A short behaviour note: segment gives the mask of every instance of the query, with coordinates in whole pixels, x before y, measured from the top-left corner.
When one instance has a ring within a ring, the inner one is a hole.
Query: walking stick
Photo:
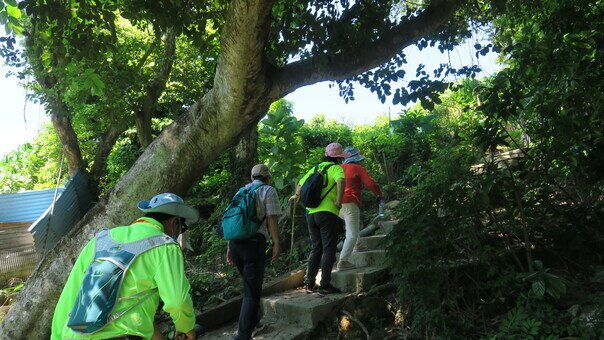
[[[294,245],[294,234],[295,222],[295,218],[296,206],[297,204],[295,200],[293,200],[292,203],[293,207],[292,218],[291,235],[291,239],[290,254],[292,254]]]

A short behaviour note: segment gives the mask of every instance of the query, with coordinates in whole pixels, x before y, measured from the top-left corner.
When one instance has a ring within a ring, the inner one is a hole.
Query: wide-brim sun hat
[[[359,162],[364,160],[365,158],[364,156],[360,154],[359,150],[353,146],[349,146],[344,149],[344,151],[349,153],[351,155],[343,161],[344,164],[353,163]]]
[[[196,209],[184,203],[184,200],[177,195],[170,193],[163,193],[155,196],[149,200],[138,201],[137,208],[146,213],[152,212],[156,212],[184,218],[187,225],[191,225],[199,220],[199,214]]]
[[[343,148],[342,148],[341,144],[337,143],[330,143],[325,149],[325,156],[336,158],[346,158],[350,156],[350,153],[344,152]]]

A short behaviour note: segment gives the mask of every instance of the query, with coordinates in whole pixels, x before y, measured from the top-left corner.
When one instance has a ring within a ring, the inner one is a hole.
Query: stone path
[[[332,275],[332,284],[341,289],[343,293],[322,296],[318,294],[307,294],[301,287],[291,290],[263,297],[261,303],[263,313],[266,326],[254,336],[254,340],[267,339],[277,339],[281,340],[302,339],[314,329],[322,321],[336,313],[350,295],[365,291],[387,275],[388,269],[385,264],[385,257],[384,242],[388,234],[399,221],[378,222],[379,226],[373,236],[360,237],[360,241],[368,245],[368,251],[354,252],[349,261],[355,264],[358,268],[342,271],[333,270]],[[235,321],[220,328],[209,332],[201,336],[201,339],[233,339],[237,330],[237,322]],[[321,281],[318,276],[317,281]]]

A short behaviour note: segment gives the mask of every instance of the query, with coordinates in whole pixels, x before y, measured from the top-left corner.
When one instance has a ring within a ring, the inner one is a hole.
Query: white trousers
[[[345,260],[347,261],[352,253],[359,236],[360,226],[360,210],[358,206],[354,203],[343,203],[339,214],[340,218],[344,219],[345,225],[346,235],[340,255],[340,261]]]

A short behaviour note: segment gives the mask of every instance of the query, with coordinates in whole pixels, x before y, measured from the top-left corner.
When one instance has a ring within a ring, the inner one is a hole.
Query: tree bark
[[[234,148],[231,160],[231,176],[228,194],[233,194],[242,186],[250,182],[251,168],[258,163],[258,154],[257,150],[258,142],[258,136],[257,125],[253,124],[242,134],[238,143]]]
[[[111,152],[120,135],[128,128],[128,124],[125,122],[116,122],[109,127],[109,129],[101,137],[99,142],[96,147],[96,151],[90,173],[89,187],[91,194],[94,198],[99,197],[101,180],[107,173],[107,158]]]
[[[153,140],[151,119],[157,107],[158,100],[165,89],[173,65],[176,47],[176,34],[174,28],[171,27],[166,30],[165,36],[164,51],[161,62],[161,66],[156,76],[147,87],[146,94],[143,98],[140,108],[135,111],[135,119],[137,130],[137,135],[142,148],[145,149]]]
[[[371,42],[360,43],[354,46],[354,51],[345,50],[333,56],[319,54],[312,57],[288,64],[275,72],[274,80],[282,96],[291,92],[300,87],[323,81],[344,80],[385,63],[406,47],[441,28],[457,9],[463,5],[468,0],[435,0],[430,2],[426,9],[417,16],[410,19],[403,20],[387,34],[375,41]]]
[[[274,1],[264,0],[233,0],[230,5],[221,36],[221,52],[219,56],[213,88],[153,141],[129,171],[116,185],[39,264],[10,310],[0,328],[0,334],[9,339],[48,339],[54,307],[71,267],[85,243],[100,229],[129,223],[142,213],[135,208],[137,201],[149,198],[158,193],[167,191],[183,195],[199,177],[203,170],[227,148],[235,144],[238,137],[249,127],[255,125],[267,110],[270,103],[298,87],[322,80],[342,79],[377,66],[381,62],[394,55],[421,36],[416,32],[430,33],[429,29],[414,30],[412,36],[404,39],[394,39],[395,43],[380,45],[380,58],[376,61],[369,58],[367,53],[360,53],[364,56],[339,67],[332,63],[326,67],[312,61],[298,63],[280,70],[269,66],[264,57],[267,41],[271,8]],[[424,24],[436,30],[445,20],[438,15],[424,16],[435,22],[431,25]],[[452,0],[443,0],[438,3],[457,3]],[[446,12],[450,15],[453,9],[449,8]]]
[[[59,108],[62,105],[58,103],[52,103],[54,99],[49,99],[50,105],[51,119],[54,129],[58,136],[61,143],[63,152],[66,157],[68,166],[68,171],[70,176],[73,176],[77,171],[81,171],[87,174],[87,166],[82,156],[79,146],[77,135],[74,130],[71,123],[71,119],[68,114],[65,114],[63,109]]]
[[[263,55],[267,38],[272,1],[258,0],[253,1],[234,1],[228,11],[229,23],[225,25],[222,37],[222,53],[219,59],[213,88],[184,115],[163,131],[159,137],[149,146],[129,171],[116,185],[112,191],[105,195],[57,246],[41,261],[0,326],[0,334],[9,339],[45,339],[49,337],[51,320],[56,302],[71,268],[83,246],[100,229],[128,223],[141,214],[136,208],[136,201],[147,199],[160,192],[170,191],[183,196],[206,167],[227,148],[235,144],[237,136],[264,113],[275,98],[267,96],[270,85],[266,77]]]

